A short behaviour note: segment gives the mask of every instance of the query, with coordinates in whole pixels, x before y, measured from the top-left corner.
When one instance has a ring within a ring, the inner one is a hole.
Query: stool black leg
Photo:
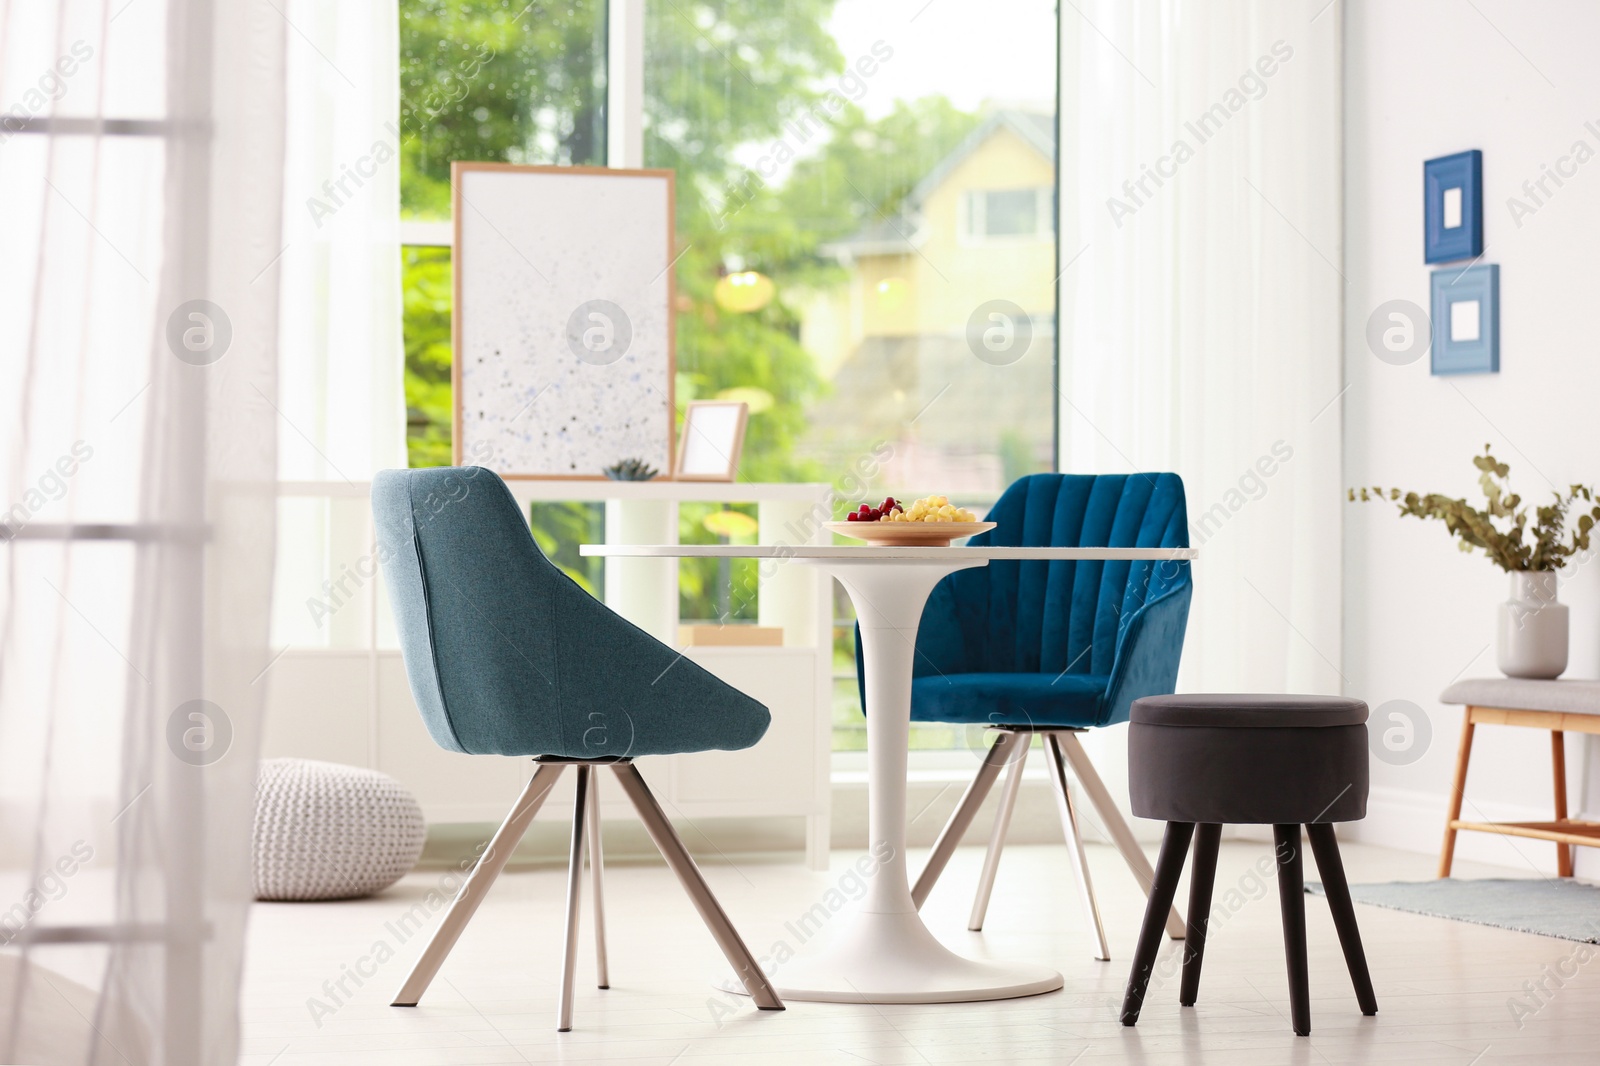
[[[1176,893],[1186,853],[1196,825],[1188,822],[1168,822],[1156,866],[1122,1008],[1121,1021],[1126,1026],[1134,1025],[1138,1018],[1161,943],[1166,918]]]
[[[1195,829],[1189,905],[1187,913],[1188,933],[1185,945],[1180,996],[1180,1006],[1193,1006],[1196,1000],[1201,974],[1222,826],[1216,823],[1199,823]]]
[[[1334,828],[1330,823],[1306,825],[1311,847],[1321,877],[1361,1011],[1366,1016],[1376,1015],[1378,1009]]]
[[[1298,1035],[1307,1036],[1310,1032],[1309,987],[1300,825],[1274,825],[1274,838],[1278,865],[1277,870],[1290,995],[1292,1029]]]

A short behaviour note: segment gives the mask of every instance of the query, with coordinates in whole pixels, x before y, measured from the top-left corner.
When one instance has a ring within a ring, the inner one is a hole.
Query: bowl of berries
[[[933,495],[905,505],[889,496],[878,506],[863,504],[844,521],[827,523],[826,528],[835,533],[882,546],[914,546],[947,547],[954,541],[994,529],[997,523],[978,521],[972,511],[952,505],[946,496]]]

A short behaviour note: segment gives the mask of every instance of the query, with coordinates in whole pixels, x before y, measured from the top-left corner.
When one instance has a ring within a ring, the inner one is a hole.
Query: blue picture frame
[[[1425,228],[1425,262],[1431,264],[1473,259],[1483,253],[1482,154],[1478,149],[1449,155],[1424,162]]]
[[[1436,375],[1495,373],[1499,371],[1499,264],[1481,264],[1464,268],[1450,268],[1434,271],[1431,276],[1431,307],[1432,329],[1431,373]]]

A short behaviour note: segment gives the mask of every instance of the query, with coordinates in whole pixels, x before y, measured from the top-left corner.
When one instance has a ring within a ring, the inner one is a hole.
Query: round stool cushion
[[[386,774],[361,768],[304,759],[274,759],[262,761],[257,783],[253,841],[254,894],[259,900],[288,901],[345,899],[369,895],[388,887],[413,868],[423,848],[426,826],[419,804],[406,788]]]
[[[1204,694],[1145,697],[1132,703],[1129,742],[1131,804],[1134,815],[1165,821],[1235,824],[1305,824],[1364,819],[1369,786],[1367,707],[1363,701],[1339,697],[1253,694]]]

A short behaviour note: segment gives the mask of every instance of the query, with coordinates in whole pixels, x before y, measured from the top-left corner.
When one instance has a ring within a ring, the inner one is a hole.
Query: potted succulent
[[[1510,575],[1511,598],[1498,609],[1498,667],[1509,677],[1548,679],[1558,677],[1566,668],[1568,656],[1568,607],[1557,602],[1557,573],[1575,555],[1588,551],[1591,533],[1600,517],[1593,487],[1573,484],[1565,496],[1556,491],[1550,504],[1533,508],[1531,526],[1529,509],[1506,482],[1509,466],[1495,459],[1486,443],[1484,453],[1473,458],[1488,505],[1480,510],[1463,499],[1374,487],[1349,490],[1349,500],[1387,500],[1395,503],[1401,515],[1442,521],[1465,553],[1481,548],[1491,561]],[[1575,527],[1569,535],[1564,526],[1577,504]]]
[[[660,472],[640,458],[628,458],[604,468],[602,472],[607,479],[621,481],[645,481],[654,479]]]

